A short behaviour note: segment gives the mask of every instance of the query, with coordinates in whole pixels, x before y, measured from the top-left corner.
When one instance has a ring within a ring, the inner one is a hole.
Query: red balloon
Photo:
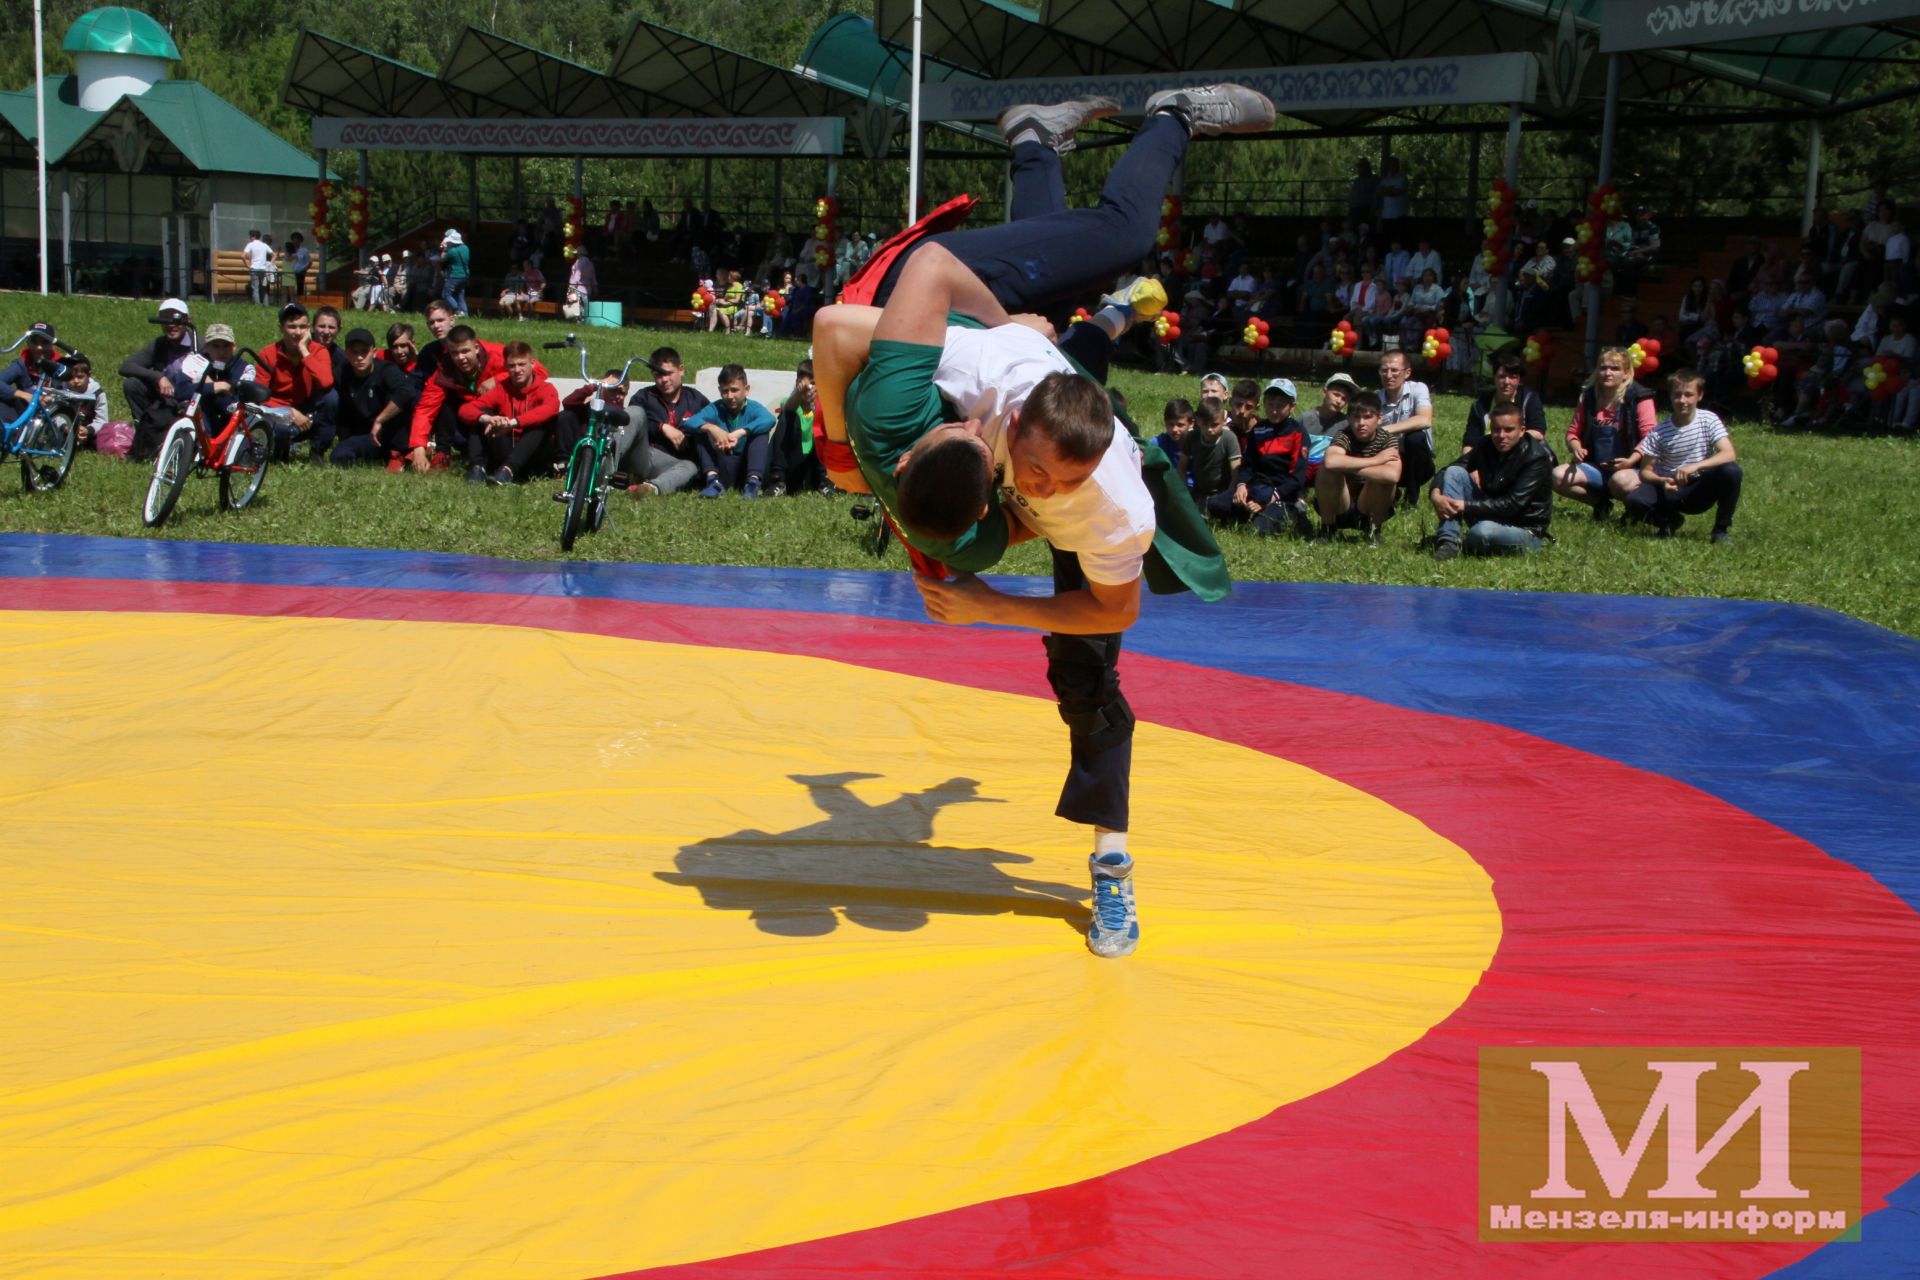
[[[1764,382],[1771,382],[1778,378],[1779,372],[1776,364],[1770,362],[1763,365],[1760,375]]]
[[[1768,346],[1761,349],[1764,358],[1764,362],[1769,365],[1775,365],[1778,361],[1778,353],[1776,348]]]
[[[1252,321],[1257,331],[1263,334],[1268,333],[1270,329],[1269,322],[1262,318],[1254,317]]]
[[[1270,344],[1270,339],[1265,333],[1257,334],[1254,346],[1256,350],[1265,350]]]
[[[1890,354],[1880,355],[1877,362],[1885,368],[1889,375],[1898,374],[1901,368],[1901,364],[1898,357]]]
[[[1642,375],[1654,373],[1659,369],[1660,363],[1657,357],[1652,355],[1647,355],[1643,360],[1639,371]]]
[[[1657,356],[1661,350],[1661,344],[1658,340],[1650,338],[1642,338],[1639,343],[1644,353],[1650,356]]]
[[[1443,345],[1450,337],[1450,333],[1446,328],[1440,327],[1428,331],[1429,336],[1436,337]]]

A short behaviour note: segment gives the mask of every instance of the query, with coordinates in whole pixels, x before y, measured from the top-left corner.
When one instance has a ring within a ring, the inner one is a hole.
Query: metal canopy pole
[[[72,291],[72,257],[71,253],[72,231],[72,217],[70,183],[70,170],[62,169],[61,174],[61,233],[63,276],[63,293],[71,295]]]
[[[1809,120],[1809,129],[1806,168],[1806,182],[1803,209],[1802,229],[1803,235],[1811,229],[1814,211],[1818,203],[1823,141],[1823,124],[1817,116]]]
[[[36,128],[35,145],[37,184],[39,271],[40,294],[45,297],[49,292],[48,261],[49,236],[46,149],[47,132],[45,106],[42,0],[33,0]]]
[[[327,246],[325,240],[316,234],[315,238],[318,242],[316,246],[318,269],[316,280],[320,291],[324,291],[327,268]],[[325,182],[327,178],[327,150],[323,148],[317,151],[317,182]],[[332,216],[331,210],[327,216]]]
[[[909,136],[909,183],[907,221],[909,225],[918,220],[919,214],[922,138],[921,140],[921,101],[924,0],[914,0],[912,23],[912,47],[910,71]]]
[[[1618,54],[1609,54],[1607,60],[1605,97],[1597,185],[1604,186],[1611,180],[1620,91],[1620,60]],[[1588,285],[1588,313],[1586,319],[1585,357],[1588,369],[1595,367],[1599,351],[1602,317],[1601,276],[1596,276]]]
[[[1503,174],[1508,186],[1517,188],[1522,137],[1522,108],[1520,103],[1511,104],[1507,129]],[[1491,291],[1491,319],[1494,326],[1504,328],[1509,322],[1511,309],[1510,272],[1503,271]]]

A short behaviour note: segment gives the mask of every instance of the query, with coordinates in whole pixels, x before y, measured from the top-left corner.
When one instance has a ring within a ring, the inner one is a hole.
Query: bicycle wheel
[[[44,418],[34,443],[35,455],[21,457],[22,482],[29,492],[44,492],[57,488],[63,483],[72,468],[77,444],[77,433],[70,413],[54,413]]]
[[[568,497],[561,534],[561,549],[570,552],[579,534],[586,528],[589,511],[599,476],[599,452],[593,446],[591,440],[579,442],[575,448],[568,470]]]
[[[194,435],[191,427],[182,423],[175,426],[164,441],[155,463],[154,475],[148,489],[143,512],[143,522],[148,527],[159,527],[168,517],[176,504],[193,469]]]
[[[237,430],[228,448],[225,461],[220,471],[220,499],[223,506],[232,511],[242,510],[258,496],[269,464],[272,440],[270,427],[262,421],[248,424]]]

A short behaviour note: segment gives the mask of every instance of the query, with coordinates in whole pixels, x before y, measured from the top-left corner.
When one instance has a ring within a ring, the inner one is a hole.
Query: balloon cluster
[[[712,305],[715,296],[709,281],[702,280],[696,287],[691,300],[691,309],[696,317],[704,316],[708,308]]]
[[[1183,208],[1182,196],[1169,194],[1162,200],[1161,219],[1155,240],[1156,248],[1164,251],[1176,248],[1182,239],[1181,223]]]
[[[830,269],[834,262],[833,245],[837,237],[836,224],[838,208],[837,200],[831,195],[817,199],[814,208],[815,223],[814,238],[819,244],[814,253],[814,264],[821,272]]]
[[[1177,312],[1163,309],[1155,319],[1153,327],[1157,339],[1164,345],[1171,345],[1181,337],[1180,317]]]
[[[1334,355],[1343,357],[1352,353],[1359,345],[1359,335],[1348,320],[1342,319],[1331,332],[1329,343],[1329,349]]]
[[[782,294],[776,289],[769,289],[763,297],[763,308],[766,315],[770,317],[777,318],[784,309],[786,303]]]
[[[356,249],[364,247],[367,242],[369,203],[369,193],[364,185],[355,185],[348,191],[348,236],[350,245]]]
[[[1070,323],[1082,323],[1090,321],[1092,317],[1091,313],[1083,306],[1076,308],[1071,317]]]
[[[1428,330],[1423,340],[1421,352],[1428,364],[1436,366],[1442,365],[1452,354],[1449,331],[1444,327]]]
[[[1551,362],[1554,352],[1554,342],[1551,332],[1540,329],[1526,339],[1522,352],[1522,358],[1527,365],[1536,370],[1543,368]]]
[[[1511,242],[1516,223],[1515,207],[1517,198],[1517,191],[1501,177],[1493,179],[1492,190],[1487,201],[1488,214],[1483,223],[1484,236],[1481,263],[1485,270],[1496,277],[1503,273],[1511,261]]]
[[[578,195],[571,195],[567,197],[563,226],[563,255],[568,261],[578,257],[584,247],[585,221],[584,203]]]
[[[1242,332],[1243,345],[1256,352],[1264,350],[1270,345],[1269,324],[1266,320],[1256,316],[1250,319]]]
[[[1587,197],[1587,212],[1576,228],[1575,236],[1578,246],[1575,268],[1577,278],[1582,282],[1596,282],[1602,279],[1607,269],[1605,250],[1605,233],[1609,218],[1621,208],[1620,196],[1612,183],[1607,183],[1593,189]]]
[[[1639,377],[1657,372],[1660,367],[1659,355],[1662,347],[1658,340],[1650,338],[1642,338],[1631,345],[1627,352],[1634,376]]]
[[[330,180],[322,180],[316,183],[313,200],[310,204],[309,212],[316,240],[323,242],[332,239],[335,229],[331,222],[331,205],[336,193],[336,184]]]
[[[1192,248],[1187,252],[1182,260],[1184,271],[1189,277],[1198,276],[1201,266],[1201,258],[1198,248]]]
[[[1777,349],[1767,346],[1755,346],[1742,359],[1743,369],[1746,374],[1749,389],[1756,391],[1776,380],[1779,375]]]
[[[1878,400],[1884,400],[1898,393],[1907,383],[1898,357],[1890,354],[1882,354],[1866,367],[1865,374],[1865,384],[1872,398]]]

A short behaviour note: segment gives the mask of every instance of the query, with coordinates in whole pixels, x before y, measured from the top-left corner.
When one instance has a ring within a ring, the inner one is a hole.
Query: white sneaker
[[[1146,105],[1146,115],[1164,111],[1180,117],[1194,137],[1223,133],[1263,132],[1272,128],[1276,118],[1276,110],[1271,100],[1259,91],[1241,85],[1222,84],[1163,91],[1148,98]]]
[[[1093,953],[1104,958],[1119,958],[1131,954],[1137,947],[1140,935],[1132,880],[1133,862],[1128,853],[1091,854],[1089,861],[1093,888],[1092,918],[1086,943]]]
[[[1036,140],[1063,155],[1076,146],[1074,134],[1088,122],[1118,114],[1120,103],[1108,97],[1091,96],[1056,104],[1019,104],[1004,110],[997,121],[1002,133],[1011,146],[1030,132]]]

